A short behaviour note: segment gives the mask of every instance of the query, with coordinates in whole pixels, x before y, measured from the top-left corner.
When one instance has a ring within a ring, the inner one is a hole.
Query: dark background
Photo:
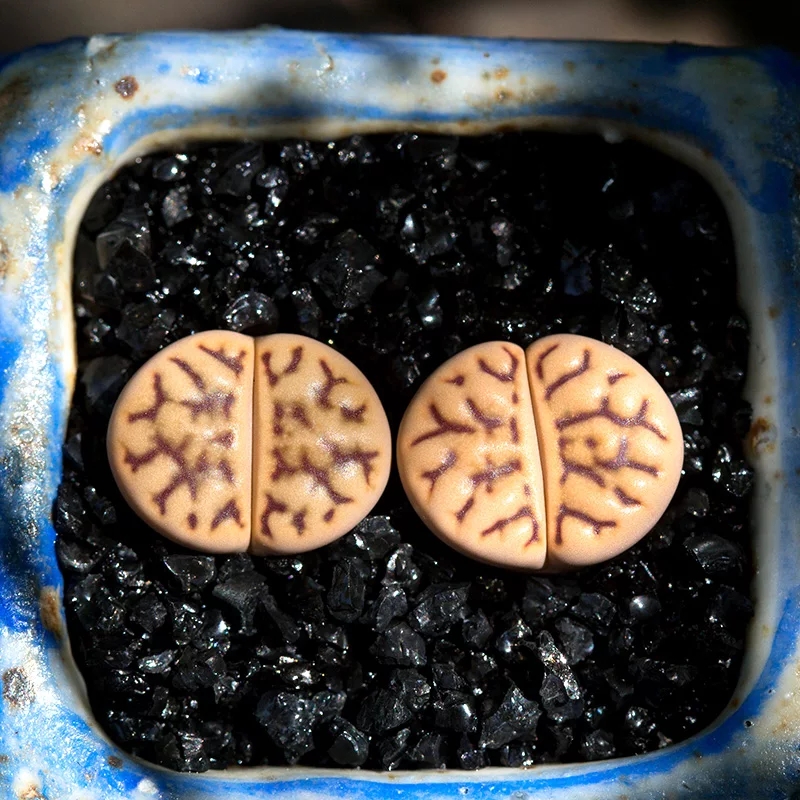
[[[774,44],[793,50],[800,49],[800,4],[790,0],[660,0],[428,0],[127,0],[0,0],[0,52],[12,52],[39,43],[72,36],[173,28],[245,28],[264,25],[323,30],[553,38],[676,41],[716,45],[747,45]]]

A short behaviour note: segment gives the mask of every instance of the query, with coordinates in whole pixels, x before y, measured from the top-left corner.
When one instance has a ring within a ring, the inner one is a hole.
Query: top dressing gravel
[[[411,135],[360,137],[325,144],[299,141],[233,144],[140,159],[99,190],[85,215],[75,254],[74,289],[79,371],[64,452],[64,475],[54,509],[70,636],[98,721],[129,752],[174,769],[199,771],[231,765],[294,764],[390,769],[508,767],[609,758],[651,751],[699,732],[723,710],[736,685],[751,608],[749,510],[752,476],[741,451],[751,412],[741,398],[748,348],[748,325],[736,306],[733,241],[721,204],[707,184],[683,166],[636,144],[610,145],[598,139],[529,133],[470,138]],[[394,431],[418,385],[443,361],[467,346],[496,338],[522,345],[556,331],[599,337],[638,359],[666,389],[679,413],[686,449],[684,475],[665,517],[638,545],[610,562],[563,576],[524,575],[485,566],[450,551],[416,518],[394,474],[374,513],[341,540],[320,550],[293,557],[208,556],[184,550],[155,534],[122,501],[106,460],[105,433],[111,409],[127,378],[158,349],[188,334],[218,327],[249,333],[296,332],[330,343],[366,373],[384,403]]]

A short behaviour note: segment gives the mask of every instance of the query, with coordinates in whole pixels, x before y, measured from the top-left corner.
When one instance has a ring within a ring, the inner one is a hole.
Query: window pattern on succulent
[[[398,454],[403,482],[413,501],[440,534],[450,542],[486,559],[501,558],[499,549],[508,546],[524,550],[540,542],[544,519],[537,443],[522,349],[512,345],[494,342],[472,348],[451,359],[429,379],[408,408],[398,441]]]
[[[362,375],[338,353],[320,343],[305,339],[303,344],[293,344],[301,338],[283,334],[257,343],[256,404],[254,467],[254,521],[259,545],[268,548],[288,547],[290,542],[312,542],[349,523],[363,505],[363,497],[380,491],[385,482],[390,456],[388,425],[384,435],[373,436],[383,414],[379,401]]]

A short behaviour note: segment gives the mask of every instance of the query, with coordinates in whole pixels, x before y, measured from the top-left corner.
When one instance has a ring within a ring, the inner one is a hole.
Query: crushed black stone
[[[504,766],[599,759],[641,753],[684,739],[710,723],[733,694],[752,608],[748,508],[753,478],[741,451],[751,412],[740,396],[747,367],[748,327],[736,305],[732,237],[720,201],[692,171],[637,144],[533,133],[464,138],[411,135],[359,137],[331,143],[283,142],[231,144],[140,159],[99,190],[84,219],[76,249],[74,291],[80,368],[64,451],[64,475],[53,510],[71,640],[98,719],[115,741],[134,754],[177,770],[288,763],[381,769]],[[437,365],[464,347],[495,338],[525,345],[550,332],[573,332],[601,338],[633,355],[659,379],[678,409],[686,441],[685,474],[666,516],[640,544],[611,562],[564,576],[527,576],[493,569],[460,557],[428,532],[410,508],[395,475],[374,513],[345,538],[317,552],[286,558],[210,557],[186,551],[157,536],[129,510],[115,487],[106,459],[104,435],[110,411],[128,376],[158,349],[193,332],[220,327],[254,333],[299,332],[330,342],[361,368],[376,387],[395,429],[415,389]]]

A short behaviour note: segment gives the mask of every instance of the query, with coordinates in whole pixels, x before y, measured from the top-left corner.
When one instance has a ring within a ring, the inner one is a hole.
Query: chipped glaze
[[[217,553],[246,551],[251,539],[251,503],[253,363],[254,344],[252,338],[231,332],[209,331],[185,338],[156,353],[128,382],[117,401],[109,423],[107,444],[110,466],[123,496],[140,517],[160,533],[187,547]]]
[[[257,555],[301,552],[322,546],[346,533],[368,514],[385,489],[391,466],[391,436],[385,412],[373,387],[355,365],[331,347],[301,335],[277,334],[256,339],[256,352],[253,473],[253,533],[251,551]]]
[[[0,673],[23,666],[33,701],[0,714],[0,785],[21,796],[102,798],[106,800],[255,800],[341,800],[353,798],[436,800],[444,798],[559,800],[662,797],[771,798],[793,794],[800,769],[800,701],[795,670],[800,657],[800,475],[800,346],[796,275],[800,272],[800,196],[790,189],[800,169],[800,69],[795,59],[776,51],[717,50],[677,46],[338,35],[264,29],[233,33],[154,33],[75,40],[0,59]],[[728,709],[706,731],[688,741],[636,758],[576,765],[544,765],[533,769],[379,775],[363,771],[266,768],[212,775],[178,775],[132,760],[109,742],[94,722],[65,640],[40,618],[42,591],[61,592],[50,512],[61,472],[60,450],[74,377],[70,261],[78,222],[92,193],[122,161],[159,147],[198,139],[293,136],[327,137],[372,131],[421,130],[470,134],[510,127],[602,132],[610,141],[633,135],[692,165],[712,182],[727,207],[736,236],[741,300],[753,332],[747,397],[774,437],[754,453],[757,487],[754,517],[758,571],[755,580],[756,611],[741,680]],[[113,87],[126,76],[129,80],[123,96]]]
[[[449,359],[426,380],[407,408],[398,433],[397,462],[409,500],[431,530],[456,549],[479,560],[516,569],[559,571],[608,560],[634,544],[655,525],[677,489],[683,462],[683,438],[677,416],[665,392],[644,368],[619,350],[584,336],[564,334],[544,337],[525,350],[506,342],[489,342],[468,349]]]

